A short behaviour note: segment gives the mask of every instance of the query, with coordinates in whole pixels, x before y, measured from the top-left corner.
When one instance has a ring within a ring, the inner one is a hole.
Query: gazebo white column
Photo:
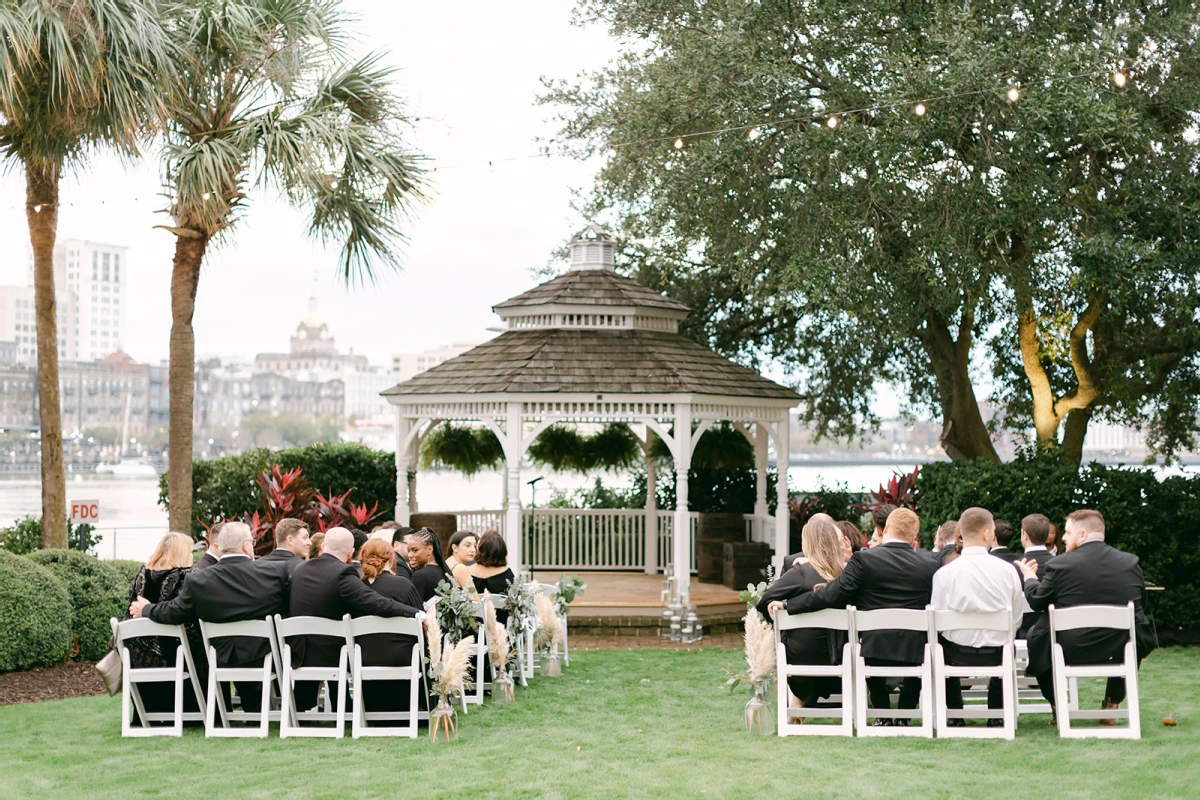
[[[508,551],[508,564],[518,576],[523,568],[522,551],[522,520],[520,494],[521,462],[523,455],[521,403],[509,401],[507,407],[503,448],[505,453],[507,472],[507,501],[505,523],[505,538]]]
[[[656,493],[657,489],[657,466],[652,456],[653,445],[656,435],[651,427],[647,426],[643,449],[645,458],[647,478],[647,496],[644,508],[645,512],[644,523],[644,573],[650,575],[656,574],[658,567],[658,514]]]
[[[412,425],[412,421],[406,417],[402,408],[397,406],[397,426],[395,452],[395,462],[397,474],[396,481],[396,489],[397,499],[394,517],[396,522],[403,526],[409,526],[412,510],[410,506],[409,493],[410,485],[408,474],[411,464],[411,450],[408,439]]]
[[[690,518],[688,508],[688,476],[692,451],[691,433],[692,421],[692,409],[689,403],[677,403],[674,432],[676,481],[676,504],[673,529],[673,572],[680,595],[687,596],[690,586],[691,538],[690,533]]]
[[[788,488],[787,473],[790,459],[789,452],[790,420],[785,412],[784,420],[777,423],[776,450],[777,484],[777,500],[775,516],[775,534],[773,563],[777,573],[782,569],[783,559],[787,555],[789,546],[790,514],[788,503]]]
[[[768,516],[769,510],[767,495],[767,478],[769,433],[765,425],[761,422],[755,422],[755,429],[754,446],[756,481],[756,498],[753,513],[756,518],[754,525],[755,537],[756,541],[769,541],[771,537],[763,520]]]

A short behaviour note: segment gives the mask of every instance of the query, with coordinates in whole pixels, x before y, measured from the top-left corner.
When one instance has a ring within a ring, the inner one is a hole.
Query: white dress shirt
[[[1028,608],[1018,574],[1011,563],[990,555],[987,548],[981,546],[965,547],[959,557],[934,573],[931,602],[935,610],[949,610],[963,612],[984,612],[1009,611],[1013,634],[1018,629]],[[999,631],[958,630],[942,633],[947,640],[966,647],[998,647],[1006,643],[1007,637]]]

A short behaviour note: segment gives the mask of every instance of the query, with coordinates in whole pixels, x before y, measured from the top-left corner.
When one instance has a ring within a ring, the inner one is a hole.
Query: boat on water
[[[136,457],[123,457],[117,464],[98,464],[94,470],[98,474],[111,475],[115,477],[158,477],[158,472],[155,467],[144,458]]]

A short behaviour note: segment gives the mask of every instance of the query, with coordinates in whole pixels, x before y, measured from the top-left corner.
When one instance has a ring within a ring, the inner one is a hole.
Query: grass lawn
[[[1195,798],[1200,794],[1200,648],[1156,651],[1141,667],[1143,741],[1061,741],[1045,716],[1022,717],[1016,741],[925,740],[813,738],[751,738],[740,729],[746,694],[729,695],[721,686],[727,670],[740,668],[741,652],[715,649],[684,652],[653,650],[579,652],[561,679],[537,678],[512,706],[474,708],[462,724],[459,742],[448,745],[402,739],[286,739],[205,740],[202,731],[188,730],[183,738],[120,739],[119,698],[95,697],[0,708],[0,798],[273,797],[319,798],[502,797],[856,797],[1088,798],[1109,797]],[[1087,706],[1099,705],[1101,685],[1080,686]],[[1162,716],[1177,713],[1179,727],[1162,727]]]

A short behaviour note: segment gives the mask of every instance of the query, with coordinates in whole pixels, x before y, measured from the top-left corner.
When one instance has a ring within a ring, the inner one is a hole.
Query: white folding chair
[[[961,612],[945,610],[932,610],[930,624],[930,644],[932,648],[933,664],[936,733],[939,738],[999,738],[1010,740],[1015,739],[1016,717],[1015,674],[1013,664],[1013,633],[1010,611],[986,612]],[[950,665],[946,663],[944,649],[938,639],[938,634],[961,630],[979,630],[999,632],[1005,636],[1000,665],[991,667]],[[983,698],[984,706],[964,703],[963,709],[947,709],[945,683],[946,678],[999,678],[1002,683],[1003,709],[998,711],[987,707],[986,689]],[[949,727],[948,719],[1002,719],[1003,727]]]
[[[307,737],[344,738],[348,677],[348,653],[346,644],[349,615],[340,620],[308,616],[284,618],[275,615],[275,627],[282,652],[280,738]],[[325,636],[337,638],[343,641],[336,666],[313,666],[293,667],[289,639],[299,636]],[[337,710],[329,711],[327,702],[323,710],[305,710],[296,712],[294,690],[296,681],[319,681],[325,684],[326,699],[329,695],[329,682],[337,685]],[[299,727],[301,721],[334,722],[334,727]]]
[[[511,633],[511,644],[516,662],[516,670],[515,677],[523,687],[528,685],[525,667],[526,660],[525,655],[525,635],[523,631],[514,632],[508,627],[511,623],[511,618],[505,629]],[[507,595],[490,595],[497,611],[507,608]],[[532,677],[531,671],[527,677]],[[489,683],[487,688],[491,688]]]
[[[1050,624],[1055,699],[1066,696],[1068,681],[1073,678],[1124,678],[1127,692],[1127,708],[1084,710],[1060,707],[1057,711],[1057,721],[1060,738],[1113,738],[1140,739],[1140,710],[1137,677],[1137,660],[1134,604],[1130,602],[1127,606],[1087,605],[1059,609],[1050,604],[1048,611]],[[1094,665],[1066,665],[1063,647],[1057,641],[1058,634],[1064,631],[1097,628],[1128,630],[1129,640],[1124,648],[1123,663]],[[1072,727],[1071,721],[1086,719],[1125,719],[1128,723],[1124,726],[1088,728]]]
[[[353,738],[382,736],[418,738],[418,721],[429,716],[420,712],[420,694],[425,685],[422,661],[425,650],[423,631],[423,613],[414,618],[402,617],[387,618],[372,616],[346,619],[346,642],[352,653],[351,672],[354,696],[354,707],[351,713]],[[360,638],[378,634],[396,634],[415,637],[416,641],[409,665],[363,666]],[[409,711],[366,711],[362,684],[367,681],[409,680]],[[406,725],[373,726],[368,721],[407,720]]]
[[[279,656],[271,621],[269,617],[260,620],[250,620],[222,623],[199,621],[200,629],[209,666],[208,679],[208,692],[205,715],[205,737],[254,737],[265,738],[268,734],[271,717],[270,709],[273,681],[278,675]],[[268,642],[270,647],[261,667],[219,667],[212,639],[226,637],[262,638]],[[227,708],[218,684],[226,681],[261,682],[262,688],[261,709],[257,712],[245,710],[234,712]],[[230,726],[231,722],[257,722],[259,727],[235,728]],[[221,726],[217,726],[215,717],[219,709]]]
[[[933,723],[931,654],[929,644],[925,643],[922,663],[915,666],[866,666],[860,643],[854,641],[855,660],[854,665],[855,691],[853,699],[858,736],[903,736],[932,738],[934,734]],[[868,713],[869,699],[866,680],[871,677],[890,678],[918,678],[922,681],[918,709],[875,709]],[[887,630],[919,631],[928,637],[929,625],[929,608],[921,610],[901,609],[856,610],[854,622],[856,637],[866,631]],[[920,726],[867,726],[867,716],[911,720],[920,717]]]
[[[117,650],[122,663],[122,685],[121,728],[123,737],[182,736],[184,721],[204,721],[203,712],[184,712],[184,693],[185,679],[191,683],[197,702],[203,702],[204,696],[195,668],[184,626],[161,624],[145,618],[131,619],[119,622],[114,617],[110,619]],[[149,636],[179,639],[174,667],[152,667],[132,668],[127,642]],[[168,713],[164,712],[147,713],[138,688],[138,683],[169,682],[174,684],[174,710]],[[132,710],[136,707],[141,727],[132,726]],[[152,726],[150,722],[173,722],[172,727]]]
[[[852,736],[854,716],[854,681],[853,676],[854,606],[843,609],[826,609],[806,614],[790,615],[784,610],[776,611],[775,626],[778,732],[779,737],[795,735],[829,735]],[[782,632],[799,629],[823,629],[847,631],[848,640],[844,647],[841,665],[827,665],[787,664]],[[840,702],[840,708],[789,708],[788,676],[821,677],[837,677],[841,679],[841,698],[830,697],[831,702]],[[791,722],[792,717],[798,717],[803,721],[812,718],[841,718],[839,725],[807,725]]]
[[[569,649],[568,618],[566,614],[558,614],[557,616],[562,626],[563,635],[562,648],[562,656],[563,666],[569,666]],[[557,584],[551,584],[539,583],[537,585],[540,592],[549,596],[552,600],[556,600],[558,596],[558,588]]]
[[[472,647],[472,656],[475,663],[474,671],[475,675],[475,689],[463,692],[462,701],[464,713],[468,704],[475,705],[483,705],[485,684],[484,679],[484,671],[485,661],[490,661],[488,650],[488,642],[487,633],[482,602],[472,603],[472,610],[479,624],[475,636],[475,641]]]
[[[1014,659],[1015,683],[1017,695],[1017,708],[1018,717],[1023,714],[1052,714],[1053,710],[1040,691],[1036,678],[1024,675],[1029,661],[1027,641],[1023,639],[1016,639],[1014,643]],[[1067,682],[1068,690],[1067,707],[1073,710],[1078,709],[1078,688],[1077,679],[1072,677]]]

